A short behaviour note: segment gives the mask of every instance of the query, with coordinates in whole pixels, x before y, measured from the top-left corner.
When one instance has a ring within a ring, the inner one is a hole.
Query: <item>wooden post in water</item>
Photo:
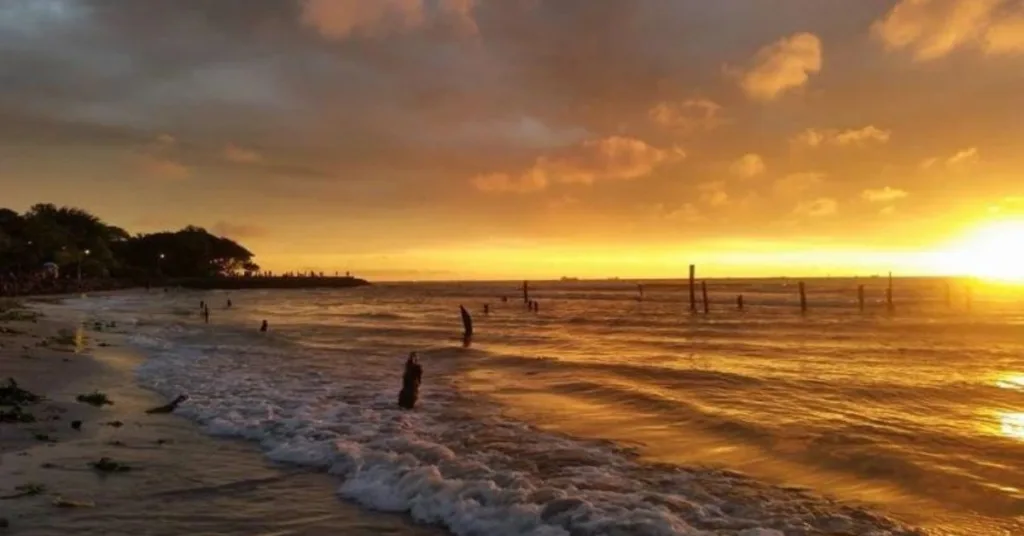
[[[690,306],[690,310],[692,314],[696,314],[697,310],[696,297],[695,280],[696,266],[691,264],[689,267],[689,290]]]
[[[702,289],[702,294],[704,310],[705,315],[709,314],[710,308],[708,297],[708,293],[707,288],[706,281],[702,281],[701,285]]]
[[[742,294],[741,294],[737,296],[737,306],[738,310],[742,312],[744,309],[744,299]]]
[[[799,284],[799,290],[801,313],[807,313],[807,307],[806,292],[805,283],[801,281]]]
[[[522,288],[524,304],[528,304],[530,303],[529,294],[529,290],[528,281],[524,280]]]
[[[863,313],[865,309],[865,288],[863,284],[858,286],[858,298],[859,310]]]
[[[887,308],[890,313],[894,311],[893,294],[893,285],[892,272],[890,271],[888,275],[888,285],[886,293]]]

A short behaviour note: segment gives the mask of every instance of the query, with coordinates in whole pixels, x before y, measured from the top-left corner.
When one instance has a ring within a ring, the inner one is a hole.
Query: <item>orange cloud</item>
[[[823,197],[814,200],[800,203],[793,211],[795,215],[809,217],[823,217],[836,214],[838,210],[838,203],[835,199]]]
[[[223,152],[224,159],[230,162],[242,164],[248,164],[261,162],[263,159],[259,153],[253,150],[240,147],[233,144],[228,144],[225,148]]]
[[[774,100],[785,92],[801,87],[807,83],[811,74],[820,72],[822,65],[822,42],[816,35],[809,33],[798,33],[766,46],[757,52],[754,59],[754,65],[741,76],[740,85],[749,97],[755,100],[766,101]]]
[[[816,172],[802,172],[790,174],[775,181],[773,185],[773,190],[776,195],[780,197],[793,198],[798,197],[821,186],[824,182],[824,174]]]
[[[709,130],[719,127],[724,123],[721,113],[722,107],[718,104],[708,99],[691,99],[681,102],[661,102],[650,109],[648,115],[651,120],[660,125],[684,131]]]
[[[980,153],[976,147],[969,147],[961,150],[947,158],[929,158],[920,163],[920,168],[925,170],[932,169],[941,164],[950,169],[962,168],[971,165],[977,164],[980,160]]]
[[[739,158],[730,165],[730,172],[737,176],[745,178],[752,178],[762,174],[767,170],[766,165],[763,159],[760,155],[752,153],[748,153]]]
[[[719,207],[725,205],[729,202],[729,196],[725,189],[725,181],[711,181],[700,184],[697,188],[700,194],[700,201],[712,207]]]
[[[588,141],[559,155],[538,157],[531,168],[519,174],[494,173],[479,175],[471,179],[471,183],[479,190],[487,192],[512,192],[525,193],[543,190],[554,182],[591,185],[598,181],[617,180],[632,180],[648,175],[661,165],[686,157],[681,149],[659,149],[637,139],[623,136],[612,136],[606,138]]]
[[[928,61],[942,58],[958,48],[974,47],[987,54],[1023,53],[1024,46],[1024,5],[1017,0],[901,0],[884,18],[874,24],[873,33],[890,50],[909,49],[917,61]]]
[[[867,189],[862,192],[861,197],[868,202],[877,203],[886,203],[907,197],[909,195],[905,190],[897,189],[886,186],[886,187],[878,189]]]
[[[405,33],[439,20],[452,21],[475,33],[476,25],[472,16],[476,0],[390,0],[305,0],[302,4],[302,22],[315,29],[325,37],[332,39],[343,39],[355,35],[378,37],[392,33]]]
[[[219,221],[212,226],[211,230],[215,235],[241,240],[241,239],[265,236],[268,232],[266,228],[257,225],[243,224],[238,224],[225,221]]]
[[[167,158],[146,155],[142,157],[140,163],[143,173],[155,177],[166,179],[182,180],[191,177],[191,170],[186,166],[174,160]]]
[[[845,130],[831,129],[820,129],[808,128],[790,140],[793,144],[816,148],[826,145],[841,146],[861,146],[870,142],[881,143],[886,143],[890,140],[891,132],[871,125],[858,129],[849,129]]]

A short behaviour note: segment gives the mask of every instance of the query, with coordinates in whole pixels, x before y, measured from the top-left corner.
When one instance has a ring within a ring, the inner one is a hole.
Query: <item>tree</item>
[[[157,274],[170,277],[214,277],[258,272],[259,266],[253,262],[253,253],[231,239],[213,235],[200,227],[188,226],[178,231],[131,235],[122,228],[107,224],[98,217],[82,209],[37,203],[21,216],[13,210],[0,208],[0,270],[21,273],[38,270],[45,262],[56,262],[64,274],[77,274],[80,270],[83,276],[150,277]]]

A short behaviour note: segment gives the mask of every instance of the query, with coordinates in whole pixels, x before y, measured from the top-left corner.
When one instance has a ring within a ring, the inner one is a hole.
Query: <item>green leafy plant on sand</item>
[[[10,406],[34,404],[42,400],[42,397],[20,387],[14,378],[8,378],[6,386],[0,387],[0,406]]]
[[[0,500],[9,500],[33,496],[40,495],[46,492],[46,488],[44,485],[35,483],[31,483],[23,485],[15,487],[15,493],[7,495],[0,496]]]
[[[76,400],[81,403],[89,404],[97,407],[101,407],[105,405],[113,405],[114,403],[110,400],[106,394],[95,390],[94,393],[77,395]]]

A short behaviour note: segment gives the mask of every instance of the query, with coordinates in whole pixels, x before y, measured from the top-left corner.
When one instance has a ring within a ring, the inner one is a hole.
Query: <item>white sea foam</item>
[[[141,382],[170,397],[187,391],[192,399],[178,410],[212,434],[256,441],[271,460],[328,472],[340,478],[339,496],[375,510],[409,513],[419,523],[443,525],[457,535],[641,535],[735,534],[741,536],[772,536],[844,529],[857,534],[910,534],[894,522],[798,494],[772,488],[726,472],[645,467],[624,451],[606,443],[581,441],[541,432],[503,418],[492,408],[463,400],[441,381],[428,381],[424,388],[422,407],[413,413],[396,409],[396,373],[392,357],[342,355],[320,356],[337,364],[337,374],[309,371],[307,357],[248,344],[198,342],[179,331],[168,340],[165,334],[136,335],[134,341],[154,356],[138,370]],[[444,359],[436,359],[430,373],[441,375]]]

